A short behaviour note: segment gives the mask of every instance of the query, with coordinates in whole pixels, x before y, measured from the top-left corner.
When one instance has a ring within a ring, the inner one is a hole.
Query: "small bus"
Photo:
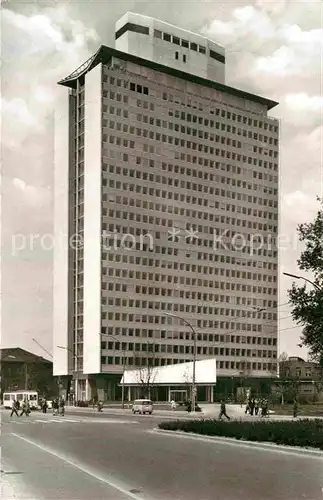
[[[4,392],[3,395],[3,404],[4,408],[9,409],[13,408],[12,407],[12,402],[16,400],[18,400],[20,404],[20,406],[25,398],[28,402],[29,400],[30,409],[33,410],[38,408],[38,392],[36,391],[29,391],[25,390],[27,391],[20,391]]]

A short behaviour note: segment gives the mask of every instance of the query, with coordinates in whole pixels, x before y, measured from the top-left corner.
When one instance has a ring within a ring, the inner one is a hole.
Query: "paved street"
[[[224,443],[201,441],[151,432],[163,417],[103,414],[56,417],[34,413],[28,418],[9,417],[9,412],[2,412],[2,477],[4,484],[2,498],[30,499],[81,500],[90,498],[94,500],[121,500],[131,498],[149,500],[323,500],[323,460],[317,457],[248,448],[244,446]]]

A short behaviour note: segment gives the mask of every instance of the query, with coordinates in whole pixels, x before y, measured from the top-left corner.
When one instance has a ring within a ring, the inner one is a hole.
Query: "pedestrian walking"
[[[255,401],[253,397],[250,402],[250,415],[253,416],[255,408]]]
[[[97,408],[98,412],[102,412],[103,408],[103,404],[101,400],[99,400],[97,404]]]
[[[61,416],[65,416],[65,401],[63,397],[61,397],[59,402],[60,414]]]
[[[263,400],[262,405],[261,412],[261,416],[264,417],[269,416],[268,407],[268,402],[267,400]]]
[[[255,415],[258,416],[259,410],[259,399],[256,399],[255,404]]]
[[[176,408],[176,403],[173,399],[170,403],[171,405],[171,409],[174,411]]]
[[[224,416],[228,419],[226,420],[230,420],[230,417],[227,415],[226,410],[226,406],[224,401],[222,399],[220,409],[219,419],[222,420],[223,415]]]
[[[52,402],[53,417],[57,415],[59,410],[59,405],[58,400],[56,397]]]
[[[42,411],[44,414],[48,412],[47,411],[48,406],[46,398],[45,397],[42,401]]]
[[[24,398],[22,405],[22,410],[20,414],[20,417],[24,415],[24,414],[28,417],[30,412],[30,408],[29,401],[25,399]]]
[[[20,404],[19,401],[14,400],[12,403],[12,409],[10,417],[12,417],[14,413],[17,417],[19,417],[19,416],[18,412],[20,408]]]
[[[298,403],[296,398],[295,397],[293,404],[293,418],[297,418],[298,412]]]
[[[192,410],[192,404],[190,400],[188,400],[187,403],[187,411],[189,414]]]

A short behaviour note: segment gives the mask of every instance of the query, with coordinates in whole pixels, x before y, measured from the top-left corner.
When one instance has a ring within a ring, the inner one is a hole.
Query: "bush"
[[[186,432],[210,436],[218,436],[234,438],[241,440],[261,442],[267,442],[292,446],[317,448],[323,450],[323,421],[318,419],[313,420],[305,419],[296,421],[276,422],[251,422],[237,421],[223,422],[219,420],[209,419],[203,420],[194,420],[163,422],[158,425],[160,429]]]

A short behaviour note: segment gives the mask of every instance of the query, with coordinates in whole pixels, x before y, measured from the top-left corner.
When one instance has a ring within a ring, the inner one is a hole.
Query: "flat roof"
[[[179,363],[170,365],[166,365],[158,367],[144,367],[136,369],[125,370],[120,384],[123,384],[127,386],[141,386],[142,384],[159,385],[172,385],[177,386],[182,385],[186,386],[192,384],[193,376],[193,362],[187,362],[185,363]],[[217,379],[216,372],[216,358],[210,358],[208,359],[197,360],[195,366],[196,370],[195,377],[195,381],[196,385],[214,385]]]
[[[84,75],[100,63],[106,64],[114,57],[137,64],[159,72],[191,82],[205,87],[212,88],[221,92],[227,93],[236,97],[252,101],[256,103],[264,105],[269,110],[278,105],[278,102],[232,87],[188,73],[145,59],[133,55],[125,52],[119,51],[113,48],[102,45],[97,52],[78,68],[68,76],[57,83],[70,88],[76,88],[76,83],[79,77]]]

